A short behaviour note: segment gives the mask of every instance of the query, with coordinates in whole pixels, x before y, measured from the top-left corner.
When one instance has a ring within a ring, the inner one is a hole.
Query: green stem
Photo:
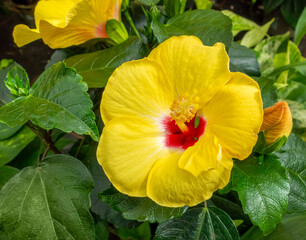
[[[187,0],[182,0],[180,7],[180,14],[184,13],[186,5]]]
[[[128,11],[129,10],[126,10],[123,12],[129,23],[133,30],[137,36],[138,38],[142,40],[142,38],[141,38],[139,33],[135,25],[134,24],[134,23]]]
[[[300,62],[294,63],[284,66],[277,68],[271,73],[268,76],[276,75],[282,73],[282,72],[290,69],[294,67],[306,65],[306,61],[302,61],[304,62]]]

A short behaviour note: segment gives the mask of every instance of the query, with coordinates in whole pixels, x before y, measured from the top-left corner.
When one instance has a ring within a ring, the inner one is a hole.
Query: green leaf
[[[279,6],[285,1],[283,0],[265,0],[263,1],[264,11],[266,14],[272,11]]]
[[[89,211],[90,203],[88,196],[93,188],[93,181],[91,175],[83,164],[79,161],[69,156],[63,155],[53,155],[41,163],[39,167],[29,167],[25,168],[18,174],[13,177],[2,189],[0,193],[0,226],[7,235],[9,239],[19,240],[30,239],[77,239],[81,240],[90,239],[95,239],[93,220]]]
[[[298,46],[300,43],[300,42],[305,34],[306,34],[306,7],[305,7],[300,17],[299,17],[295,31],[294,37],[294,41]]]
[[[12,64],[13,64],[14,61],[11,59],[1,59],[0,62],[0,70],[1,70],[7,67]]]
[[[172,240],[199,239],[229,240],[239,240],[239,235],[235,226],[233,222],[227,214],[221,210],[213,207],[209,208],[196,207],[188,209],[186,213],[182,217],[177,219],[173,219],[167,222],[161,224],[157,227],[156,234],[154,240],[165,240],[163,239]]]
[[[277,102],[277,90],[275,86],[274,87],[274,83],[273,79],[268,78],[264,77],[262,77],[257,81],[259,85],[261,90],[261,94],[263,102],[263,108],[265,108],[269,107],[273,105]]]
[[[128,61],[135,60],[145,57],[147,54],[147,50],[146,48],[139,39],[135,37],[132,37],[123,43],[104,50],[98,51],[91,53],[84,54],[78,55],[71,57],[66,60],[67,66],[75,68],[80,75],[82,76],[84,81],[88,84],[89,88],[100,88],[105,87],[108,80],[113,71],[123,63]]]
[[[151,233],[150,224],[147,222],[143,223],[141,225],[136,228],[131,228],[133,229],[127,228],[120,228],[117,230],[118,236],[119,236],[121,240],[150,240],[151,238]]]
[[[273,61],[274,57],[279,50],[280,50],[283,45],[287,45],[288,39],[289,41],[290,36],[289,32],[285,33],[285,34],[267,38],[257,45],[254,49],[256,53],[258,61],[260,65],[261,75],[266,75],[270,73],[274,70]]]
[[[0,120],[12,127],[26,123],[29,119],[35,124],[47,130],[57,128],[65,132],[70,132],[74,131],[78,134],[89,134],[94,140],[98,141],[99,135],[97,127],[94,120],[95,118],[94,113],[91,111],[92,105],[91,99],[87,93],[87,84],[81,81],[81,77],[72,69],[66,67],[64,63],[58,63],[46,70],[36,81],[30,89],[30,93],[29,96],[20,97],[0,108]]]
[[[155,222],[163,222],[168,220],[174,217],[178,217],[182,215],[186,211],[187,207],[176,208],[172,208],[164,207],[160,206],[148,198],[130,197],[117,191],[117,190],[113,188],[109,188],[101,193],[100,196],[101,200],[109,204],[115,210],[122,212],[123,217],[130,220],[144,221]]]
[[[266,36],[266,35],[270,27],[274,20],[273,18],[271,21],[262,26],[259,26],[251,30],[245,34],[241,41],[241,45],[248,47],[248,48],[253,47],[263,40],[262,39]]]
[[[139,2],[143,4],[148,6],[155,5],[161,0],[136,0]]]
[[[235,42],[233,42],[230,49],[229,50],[230,64],[230,68],[232,72],[242,72],[250,76],[260,76],[260,71],[259,64],[256,57],[255,53],[251,50]]]
[[[305,238],[306,226],[305,227],[306,217],[306,213],[302,213],[304,214],[296,214],[284,215],[281,222],[272,233],[267,236],[264,236],[260,230],[256,227],[253,227],[242,236],[241,240],[301,240]]]
[[[275,153],[278,157],[283,166],[288,170],[290,181],[290,188],[288,208],[288,213],[297,213],[306,211],[306,200],[305,202],[306,196],[306,143],[301,139],[293,134],[291,134],[286,144],[282,147],[280,152]]]
[[[107,240],[109,239],[109,235],[108,224],[106,222],[102,222],[102,221],[95,224],[95,230],[96,240]]]
[[[4,185],[8,181],[15,175],[19,172],[19,169],[9,166],[0,166],[0,191]]]
[[[5,68],[1,70],[0,71],[0,107],[12,101],[13,99],[8,88],[6,87],[4,82],[6,79],[7,73],[14,67],[19,65],[15,63],[11,63]],[[0,122],[0,140],[3,140],[8,138],[15,134],[22,126],[10,127],[6,124]]]
[[[181,3],[183,1],[179,0],[164,0],[163,2],[166,14],[169,17],[173,17],[179,14],[180,13]]]
[[[288,203],[288,196],[290,188],[288,176],[285,168],[281,166],[280,162],[272,155],[267,155],[262,164],[258,164],[256,157],[251,157],[243,161],[236,160],[232,172],[232,180],[233,190],[237,191],[245,213],[248,214],[253,224],[259,226],[265,235],[270,233],[281,220],[282,215],[287,211]]]
[[[36,136],[29,128],[25,126],[18,132],[14,135],[2,141],[0,141],[0,166],[1,166],[9,162],[15,158]]]
[[[197,9],[211,9],[213,5],[213,2],[210,0],[195,0],[195,2]]]
[[[201,39],[202,43],[206,45],[211,46],[218,42],[223,42],[228,49],[231,45],[233,36],[231,30],[231,20],[220,12],[213,10],[194,10],[185,12],[170,19],[165,25],[160,23],[156,21],[153,21],[151,26],[155,35],[160,43],[173,36],[188,35],[194,35]]]
[[[233,28],[232,29],[233,35],[236,36],[239,32],[244,31],[250,30],[256,28],[260,26],[256,24],[256,23],[233,12],[229,10],[223,10],[222,13],[230,18],[232,21]]]
[[[281,7],[281,12],[287,22],[294,28],[295,28],[298,20],[300,16],[306,5],[305,0],[285,0]]]
[[[299,103],[300,102],[285,100],[288,102],[290,109],[292,113],[293,121],[294,128],[306,128],[306,103],[303,104]]]
[[[141,224],[136,221],[131,221],[124,219],[121,213],[114,210],[107,204],[101,201],[99,197],[98,198],[98,193],[109,188],[111,184],[109,181],[102,168],[99,164],[96,157],[97,146],[97,142],[90,141],[89,145],[82,148],[79,155],[84,151],[84,156],[81,158],[89,170],[94,180],[95,186],[91,193],[91,211],[96,214],[102,219],[112,224],[118,228],[131,228],[136,227]]]

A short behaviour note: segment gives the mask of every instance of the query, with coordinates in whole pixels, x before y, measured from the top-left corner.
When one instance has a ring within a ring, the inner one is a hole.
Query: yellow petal
[[[193,146],[188,148],[183,154],[179,161],[179,167],[180,167],[188,171],[196,177],[200,175],[203,171],[207,171],[218,167],[220,161],[222,157],[222,150],[220,145],[215,137],[210,134],[206,130],[197,143]]]
[[[29,43],[39,39],[41,38],[39,31],[36,29],[31,29],[27,26],[22,24],[18,24],[20,25],[15,26],[13,33],[14,42],[15,42],[18,47],[21,47]]]
[[[131,196],[142,197],[146,196],[146,185],[149,172],[154,164],[161,156],[165,155],[165,150],[163,147],[163,138],[157,126],[141,118],[117,118],[109,122],[104,129],[99,144],[97,152],[97,158],[104,170],[107,176],[114,186],[121,192]]]
[[[168,207],[180,207],[185,205],[192,206],[196,205],[208,199],[212,196],[213,192],[224,187],[229,181],[231,169],[233,165],[232,159],[224,155],[223,156],[217,169],[213,169],[208,171],[202,172],[198,177],[194,177],[191,173],[178,167],[178,162],[182,154],[178,152],[174,152],[171,154],[166,155],[156,162],[149,175],[147,186],[147,196],[160,205]]]
[[[68,13],[73,7],[76,3],[78,1],[74,0],[49,0],[47,1],[39,1],[36,6],[34,14],[36,27],[39,28],[40,22],[42,20],[46,21],[53,25],[53,26],[60,27],[64,27],[68,24],[68,19],[66,18]]]
[[[229,58],[225,50],[224,44],[220,43],[216,43],[213,47],[205,46],[203,44],[197,37],[191,36],[181,36],[177,37],[175,36],[162,43],[149,54],[148,59],[153,59],[157,61],[163,66],[169,77],[175,84],[178,94],[184,96],[186,92],[192,94],[194,90],[198,91],[198,95],[200,98],[200,104],[203,105],[210,100],[219,89],[230,80],[229,63]]]
[[[105,30],[105,25],[107,20],[114,18],[119,20],[120,5],[121,1],[119,0],[109,0],[105,1],[97,0],[82,0],[78,2],[71,8],[66,17],[66,23],[64,27],[61,25],[55,26],[48,20],[43,19],[40,21],[39,28],[43,41],[52,48],[65,48],[74,45],[78,45],[87,41],[94,38],[108,37]]]
[[[116,117],[129,116],[138,116],[161,120],[163,115],[169,115],[169,109],[175,96],[175,91],[165,72],[164,73],[159,64],[147,59],[143,59],[141,60],[133,61],[122,64],[119,68],[116,69],[110,78],[103,94],[101,106],[101,110],[102,118],[105,124],[112,119]]]
[[[247,76],[241,73],[232,73],[232,79],[222,88],[218,92],[208,104],[201,110],[207,121],[206,129],[205,131],[208,131],[215,136],[216,136],[223,149],[229,152],[231,156],[243,160],[250,154],[257,140],[257,136],[263,119],[263,110],[260,90],[258,84],[253,80]]]
[[[283,136],[289,137],[290,134],[292,129],[292,117],[290,109],[287,103],[285,102],[279,102],[272,105],[274,106],[269,107],[264,110],[264,118],[263,123],[261,127],[261,131],[265,131],[265,136],[266,142],[268,145],[274,142]]]

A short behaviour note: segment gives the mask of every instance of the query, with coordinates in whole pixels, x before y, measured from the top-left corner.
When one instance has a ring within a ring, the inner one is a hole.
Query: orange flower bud
[[[269,145],[273,143],[279,139],[283,136],[289,137],[290,134],[292,129],[292,117],[290,109],[287,103],[283,101],[284,102],[280,102],[276,103],[272,106],[265,109],[264,110],[264,118],[263,123],[261,127],[261,131],[264,131],[265,138],[266,140],[266,144]]]

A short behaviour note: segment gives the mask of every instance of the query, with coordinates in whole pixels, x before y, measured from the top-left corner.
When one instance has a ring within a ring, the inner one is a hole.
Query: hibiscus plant
[[[214,239],[218,240],[299,239],[305,238],[306,204],[306,104],[306,61],[298,47],[306,31],[306,7],[295,24],[295,36],[288,33],[270,36],[268,32],[274,20],[260,25],[229,10],[213,10],[214,1],[203,0],[38,0],[34,10],[34,28],[21,23],[12,29],[14,42],[19,47],[41,41],[55,51],[44,70],[36,79],[30,79],[25,69],[14,60],[2,59],[0,66],[0,238],[13,240],[84,239],[178,239],[185,240]],[[272,1],[264,1],[264,7],[271,7]],[[35,59],[29,55],[28,61],[36,65]]]

